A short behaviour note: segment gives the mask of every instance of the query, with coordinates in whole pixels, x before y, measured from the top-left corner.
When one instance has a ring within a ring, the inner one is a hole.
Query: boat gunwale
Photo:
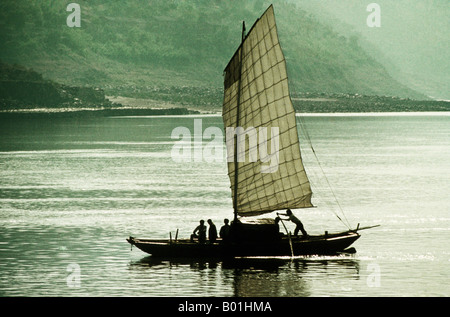
[[[357,231],[352,230],[336,233],[331,233],[319,235],[308,235],[308,237],[298,236],[300,237],[290,237],[286,235],[281,236],[280,241],[292,239],[290,240],[296,243],[305,243],[317,241],[331,241],[346,238],[353,236],[358,237],[361,235],[357,233]],[[219,238],[213,243],[206,241],[206,243],[200,243],[196,240],[192,241],[189,239],[179,239],[175,240],[167,239],[155,239],[139,238],[131,237],[126,240],[131,244],[146,244],[161,245],[178,244],[201,245],[216,245],[220,244],[223,240]]]

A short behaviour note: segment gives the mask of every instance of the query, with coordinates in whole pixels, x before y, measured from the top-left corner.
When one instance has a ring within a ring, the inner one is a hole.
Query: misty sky
[[[450,100],[450,1],[446,0],[379,0],[375,1],[367,0],[291,0],[306,10],[313,12],[324,22],[329,23],[335,30],[348,34],[359,34],[367,43],[361,43],[373,56],[392,64],[390,71],[392,76],[399,80],[408,81],[414,86],[421,86],[432,97]],[[373,2],[379,4],[381,11],[381,27],[368,27],[366,21],[370,12],[366,11],[367,6]]]

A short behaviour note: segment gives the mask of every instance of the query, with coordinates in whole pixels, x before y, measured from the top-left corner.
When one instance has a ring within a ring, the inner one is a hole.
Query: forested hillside
[[[98,0],[78,1],[81,9],[81,27],[67,27],[66,20],[69,14],[65,9],[71,1],[39,0],[3,0],[0,4],[0,58],[3,62],[20,64],[41,73],[44,77],[66,85],[99,87],[109,95],[118,95],[151,98],[180,98],[189,95],[191,103],[206,102],[221,106],[222,71],[239,44],[242,21],[246,21],[248,29],[271,2],[263,0],[229,1],[207,0],[102,1]],[[386,95],[419,98],[423,96],[399,84],[388,75],[383,66],[364,53],[355,38],[347,38],[336,33],[329,27],[319,23],[312,15],[285,1],[273,1],[281,43],[287,58],[288,68],[293,93],[355,93],[375,95]]]

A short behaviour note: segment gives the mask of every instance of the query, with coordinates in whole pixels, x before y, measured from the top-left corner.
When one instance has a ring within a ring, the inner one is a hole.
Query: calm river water
[[[262,259],[230,261],[158,261],[126,243],[127,236],[165,238],[179,230],[179,237],[188,237],[200,219],[212,219],[219,228],[224,218],[232,218],[232,205],[225,159],[220,159],[221,136],[208,137],[204,132],[209,126],[223,129],[221,116],[66,118],[49,118],[0,120],[0,296],[272,296],[450,296],[450,162],[450,114],[415,114],[338,115],[311,115],[298,118],[306,127],[320,163],[315,160],[305,138],[301,135],[302,155],[313,186],[315,209],[294,210],[310,234],[346,230],[345,226],[335,217],[336,212],[353,226],[382,225],[362,232],[362,236],[353,246],[359,251],[352,256]],[[179,162],[172,154],[175,144],[191,146],[193,161]],[[171,137],[176,127],[184,127],[191,132],[192,141]],[[215,161],[201,150],[208,145],[216,145]],[[343,217],[329,188],[329,183],[344,212]]]

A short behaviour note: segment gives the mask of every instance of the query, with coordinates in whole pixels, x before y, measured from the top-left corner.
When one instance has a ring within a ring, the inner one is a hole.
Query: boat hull
[[[260,256],[291,256],[314,255],[335,255],[344,252],[354,242],[360,237],[359,233],[352,231],[316,236],[309,236],[308,238],[296,237],[289,238],[285,236],[272,243],[259,243],[255,242],[245,243],[224,243],[220,240],[214,243],[199,243],[196,241],[192,242],[186,239],[181,240],[141,239],[129,237],[127,241],[141,250],[156,257],[167,257],[171,258],[178,257],[237,257]]]

